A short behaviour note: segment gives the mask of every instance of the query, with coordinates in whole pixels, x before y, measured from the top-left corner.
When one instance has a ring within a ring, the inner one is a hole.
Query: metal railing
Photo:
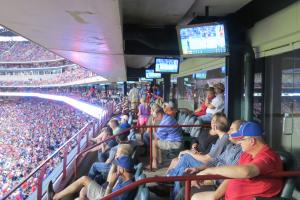
[[[150,171],[152,171],[153,170],[152,165],[153,156],[152,155],[152,141],[153,129],[156,128],[164,128],[162,127],[169,128],[174,128],[193,127],[208,128],[211,126],[208,124],[203,124],[199,125],[155,125],[147,126],[149,125],[141,126],[133,126],[129,128],[123,130],[119,133],[115,135],[111,136],[104,140],[92,146],[87,148],[83,151],[78,154],[75,160],[74,170],[75,176],[76,178],[77,176],[77,168],[79,160],[83,154],[92,149],[110,140],[114,139],[119,136],[127,133],[132,129],[146,128],[150,128],[150,135],[149,133],[150,139],[150,146],[149,155]]]
[[[67,176],[67,166],[75,159],[71,160],[68,164],[67,160],[68,155],[68,151],[70,148],[72,142],[75,138],[77,141],[77,151],[76,155],[80,154],[81,150],[81,143],[83,136],[86,136],[86,141],[87,143],[89,138],[91,130],[92,132],[93,138],[97,132],[110,118],[111,114],[112,114],[114,109],[114,105],[110,104],[109,104],[104,108],[106,112],[100,120],[100,121],[95,122],[95,121],[87,123],[82,129],[75,134],[61,146],[37,167],[19,183],[12,189],[7,193],[4,195],[3,200],[8,198],[9,197],[19,188],[27,181],[39,172],[37,184],[37,198],[35,198],[39,200],[43,197],[43,193],[42,187],[44,179],[45,172],[46,174],[47,165],[50,161],[52,159],[62,150],[63,150],[63,167],[62,172],[58,175],[62,175],[62,180],[64,180]],[[88,145],[88,143],[85,144]]]
[[[191,185],[191,181],[211,180],[226,179],[233,179],[228,177],[217,175],[204,175],[198,176],[194,175],[196,176],[177,176],[171,177],[161,176],[151,177],[139,180],[132,183],[100,199],[103,200],[109,200],[129,190],[135,189],[141,185],[148,183],[159,182],[167,182],[184,181],[185,183],[185,200],[189,200],[190,198]],[[279,171],[281,172],[276,172],[269,175],[261,176],[259,177],[270,178],[276,178],[293,177],[300,176],[300,171]]]

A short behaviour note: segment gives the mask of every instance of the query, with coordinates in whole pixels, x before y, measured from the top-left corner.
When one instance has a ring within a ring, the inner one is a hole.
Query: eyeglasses
[[[250,139],[250,137],[244,137],[241,139],[237,140],[237,142],[244,141]]]

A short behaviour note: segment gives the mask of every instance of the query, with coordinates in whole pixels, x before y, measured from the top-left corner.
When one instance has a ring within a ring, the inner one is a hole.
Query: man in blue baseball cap
[[[57,200],[62,199],[68,195],[80,192],[80,199],[85,198],[92,200],[98,200],[104,197],[105,195],[106,188],[100,185],[91,179],[87,176],[83,176],[74,182],[66,188],[58,193],[54,194],[52,182],[49,183],[48,188],[47,194],[48,196],[48,200]],[[134,182],[134,164],[132,159],[128,156],[121,156],[116,158],[114,162],[117,166],[117,173],[113,175],[117,181],[113,187],[112,192],[114,192]],[[136,194],[136,190],[129,190],[114,198],[114,200],[129,200],[134,199]]]
[[[212,174],[225,176],[233,179],[223,181],[223,182],[215,192],[203,192],[197,193],[192,196],[192,200],[201,199],[219,199],[224,196],[227,199],[236,200],[240,199],[247,200],[251,200],[255,197],[273,197],[279,194],[283,186],[283,179],[275,179],[261,178],[260,176],[283,170],[282,162],[280,158],[268,145],[264,143],[262,136],[263,136],[263,130],[260,124],[253,122],[246,122],[242,124],[237,132],[230,135],[231,138],[241,145],[243,152],[239,160],[238,165],[234,166],[229,166],[209,168],[197,174],[200,175],[205,175]]]

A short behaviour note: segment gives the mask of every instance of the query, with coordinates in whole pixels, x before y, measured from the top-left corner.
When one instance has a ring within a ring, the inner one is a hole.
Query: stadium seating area
[[[30,75],[25,75],[21,72],[15,73],[17,74],[7,75],[0,75],[0,86],[39,86],[53,84],[60,84],[69,83],[73,81],[77,81],[82,79],[89,78],[96,76],[96,74],[77,65],[70,65],[72,66],[65,67],[62,73],[47,74],[39,75],[34,74]]]
[[[57,56],[57,55],[34,43],[29,41],[21,41],[23,42],[17,41],[11,41],[9,42],[0,42],[0,62],[20,62],[37,61],[54,60],[61,59],[61,57]]]
[[[45,68],[54,67],[58,67],[66,65],[69,65],[73,63],[67,60],[63,59],[63,60],[52,61],[44,62],[29,62],[19,63],[21,62],[13,63],[0,63],[0,69],[11,69],[28,68]]]
[[[54,102],[49,100],[33,99],[24,99],[6,102],[1,102],[0,113],[0,163],[0,197],[8,191],[36,167],[75,133],[79,131],[92,118],[84,114],[65,104]],[[22,190],[23,196],[32,192],[36,189],[36,176],[22,185]],[[61,155],[52,160],[47,169],[47,175],[54,169],[61,160]]]

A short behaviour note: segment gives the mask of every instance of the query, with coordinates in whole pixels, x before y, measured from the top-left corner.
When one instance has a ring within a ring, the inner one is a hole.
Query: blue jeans
[[[143,135],[143,140],[144,144],[148,147],[150,146],[150,133],[149,132],[145,132]]]
[[[209,113],[206,113],[208,114],[198,117],[199,120],[200,118],[202,122],[205,123],[211,123],[212,117],[213,115]]]
[[[170,176],[182,176],[187,168],[194,167],[199,167],[204,165],[205,164],[201,162],[192,157],[190,154],[184,154],[179,160],[179,161],[176,166],[176,167],[171,170],[170,171],[168,174]],[[176,199],[175,198],[177,194],[180,190],[182,186],[181,182],[177,181],[175,181],[173,190],[172,195],[172,199]]]
[[[97,175],[101,175],[103,178],[104,179],[106,180],[111,166],[110,162],[109,164],[102,162],[95,162],[91,167],[88,173],[88,175],[91,179],[95,179]]]
[[[98,161],[101,162],[106,162],[107,158],[108,160],[109,154],[109,150],[108,150],[104,152],[102,152],[98,151]]]

